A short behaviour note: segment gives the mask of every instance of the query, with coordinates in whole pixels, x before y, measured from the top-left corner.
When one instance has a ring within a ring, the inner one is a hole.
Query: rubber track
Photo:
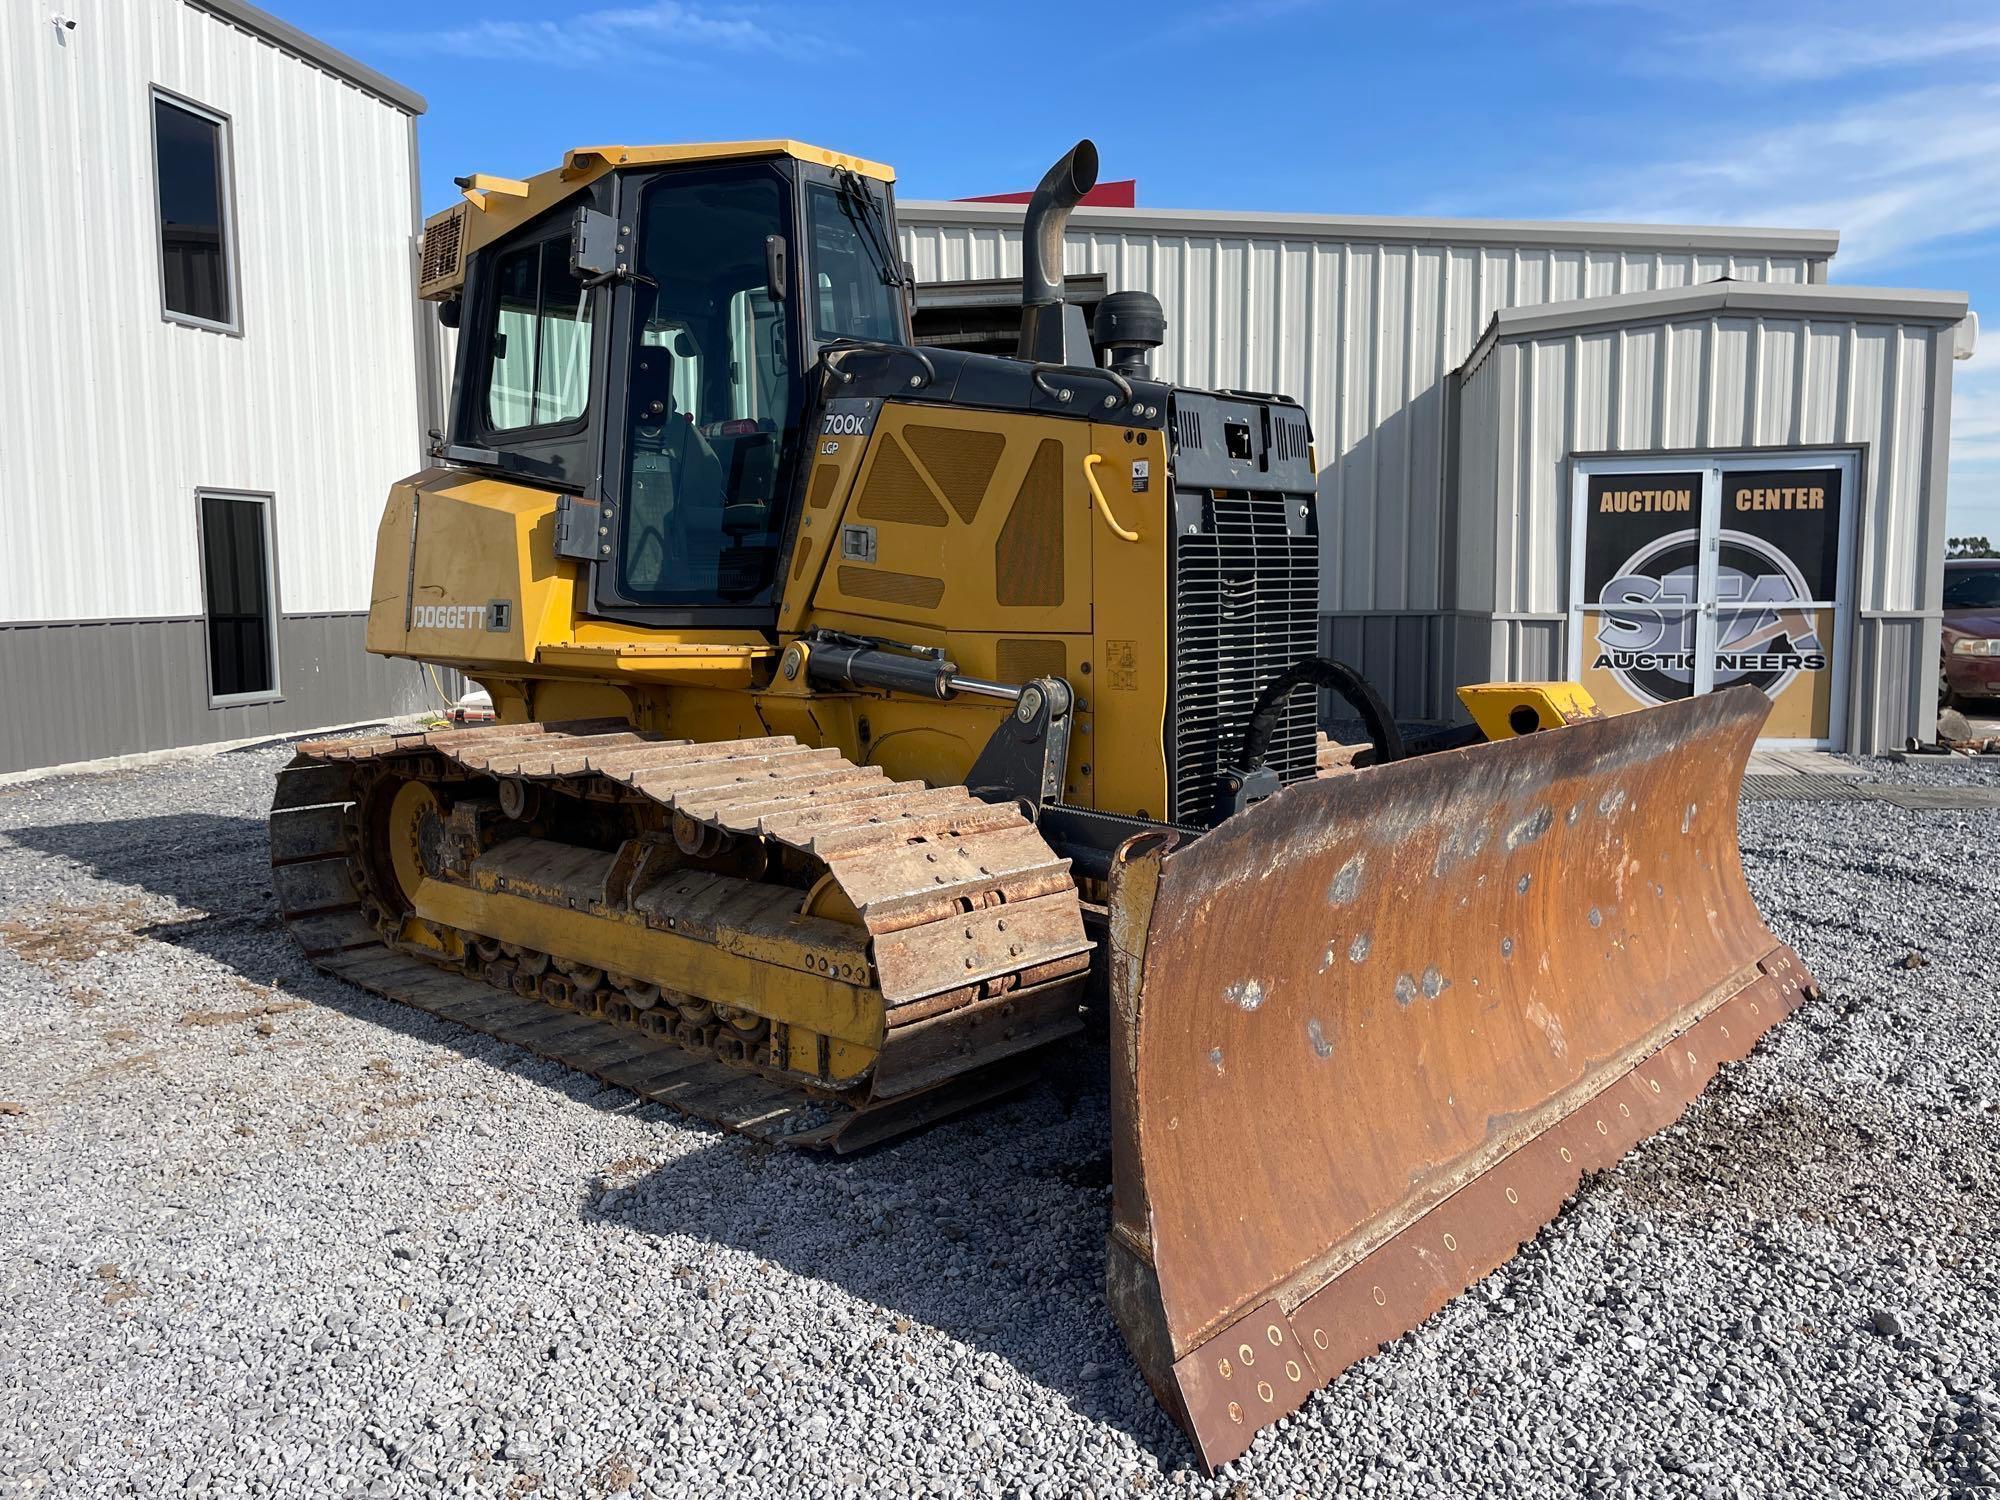
[[[876,1143],[1019,1086],[1033,1070],[1032,1058],[1006,1057],[913,1095],[854,1108],[750,1069],[699,1056],[620,1024],[514,995],[464,973],[388,947],[366,918],[349,866],[358,833],[351,811],[366,764],[439,756],[469,774],[535,780],[604,778],[711,827],[769,838],[817,858],[842,884],[880,945],[876,965],[892,1026],[897,1007],[964,989],[1019,984],[1024,992],[1084,972],[1090,950],[1069,870],[1015,807],[984,804],[961,788],[890,782],[883,773],[779,736],[702,745],[596,722],[506,726],[306,744],[280,778],[271,821],[274,886],[287,927],[315,965],[352,983],[530,1049],[652,1101],[756,1138],[845,1151]],[[995,951],[990,927],[996,911],[1017,913],[1006,949]]]

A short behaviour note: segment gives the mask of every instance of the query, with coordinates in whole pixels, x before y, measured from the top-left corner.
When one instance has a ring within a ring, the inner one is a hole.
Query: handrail
[[[1085,454],[1083,461],[1085,477],[1099,513],[1113,534],[1126,542],[1138,542],[1141,538],[1138,532],[1126,529],[1116,519],[1094,473],[1095,466],[1102,461],[1102,456],[1095,453]]]
[[[875,352],[886,356],[907,355],[915,359],[924,371],[923,379],[911,376],[910,384],[913,389],[923,389],[935,383],[937,376],[936,368],[929,356],[916,346],[880,341],[844,338],[821,348],[820,361],[831,374],[843,384],[851,384],[855,377],[841,367],[834,357],[858,351]]]
[[[1037,387],[1053,398],[1066,403],[1071,399],[1070,392],[1054,385],[1047,377],[1051,372],[1072,377],[1096,377],[1109,381],[1117,390],[1121,399],[1116,403],[1107,397],[1106,406],[1119,405],[1130,406],[1135,395],[1132,385],[1122,374],[1109,368],[1093,366],[1076,366],[1047,363],[1037,363],[1033,368],[1032,378]]]

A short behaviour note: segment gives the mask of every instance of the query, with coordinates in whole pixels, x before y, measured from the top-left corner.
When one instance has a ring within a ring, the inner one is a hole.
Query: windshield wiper
[[[901,288],[907,281],[894,247],[894,238],[879,203],[853,168],[835,168],[835,175],[847,214],[868,241],[884,284]],[[861,206],[858,213],[851,205],[857,199]]]

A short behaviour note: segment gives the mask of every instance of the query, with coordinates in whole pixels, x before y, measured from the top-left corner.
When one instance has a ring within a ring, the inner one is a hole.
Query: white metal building
[[[418,216],[415,125],[422,98],[240,0],[54,0],[0,7],[0,201],[8,205],[0,274],[0,382],[10,409],[0,433],[0,573],[0,772],[329,725],[414,709],[425,700],[417,669],[367,656],[361,646],[376,523],[390,483],[420,466],[424,414],[436,384],[411,291]]]
[[[1615,455],[1738,472],[1736,449],[1800,448],[1799,464],[1847,465],[1846,515],[1854,543],[1838,556],[1838,662],[1813,679],[1824,714],[1772,726],[1774,738],[1881,749],[1932,726],[1951,345],[1967,346],[1963,296],[1870,292],[1825,286],[1835,232],[1080,208],[1068,224],[1065,270],[1104,274],[1111,290],[1150,290],[1163,301],[1169,329],[1154,372],[1190,385],[1286,392],[1308,408],[1319,462],[1327,649],[1362,667],[1409,717],[1449,717],[1458,682],[1584,673],[1579,522],[1590,480]],[[1004,204],[903,202],[903,245],[921,283],[1017,276],[1021,208]],[[1626,701],[1652,701],[1732,681],[1709,658],[1770,626],[1739,608],[1724,622],[1715,568],[1690,572],[1684,662],[1625,691]],[[1537,329],[1542,336],[1520,378],[1518,349]],[[1620,694],[1601,670],[1594,684],[1614,704]],[[1685,519],[1714,515],[1708,499]]]
[[[1838,286],[1716,282],[1708,285],[1500,311],[1461,369],[1456,473],[1446,528],[1456,535],[1454,613],[1430,660],[1434,685],[1484,678],[1580,677],[1607,706],[1625,707],[1750,680],[1774,697],[1770,742],[1882,749],[1934,728],[1952,358],[1971,334],[1964,295]],[[1665,658],[1693,654],[1692,669]]]

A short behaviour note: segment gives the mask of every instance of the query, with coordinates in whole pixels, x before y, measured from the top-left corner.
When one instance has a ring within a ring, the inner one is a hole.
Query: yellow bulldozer
[[[1061,277],[1064,222],[1097,173],[1088,141],[1053,166],[1025,211],[1020,346],[1011,358],[915,343],[888,168],[787,140],[715,145],[581,148],[526,182],[480,175],[423,232],[420,290],[459,337],[449,416],[428,468],[392,488],[377,537],[368,648],[457,668],[491,694],[492,725],[307,744],[279,779],[270,828],[275,889],[291,933],[320,968],[757,1139],[845,1153],[1016,1089],[1099,1008],[1108,1029],[1114,1198],[1105,1285],[1135,1360],[1212,1471],[1333,1377],[1509,1258],[1579,1183],[1667,1122],[1814,986],[1753,907],[1736,847],[1736,789],[1767,704],[1747,688],[1607,719],[1571,684],[1466,687],[1472,726],[1408,739],[1356,672],[1316,656],[1321,542],[1308,418],[1284,396],[1173,387],[1148,373],[1165,321],[1148,294],[1112,293],[1087,326]],[[1333,746],[1317,730],[1320,693],[1346,700],[1367,742]]]

